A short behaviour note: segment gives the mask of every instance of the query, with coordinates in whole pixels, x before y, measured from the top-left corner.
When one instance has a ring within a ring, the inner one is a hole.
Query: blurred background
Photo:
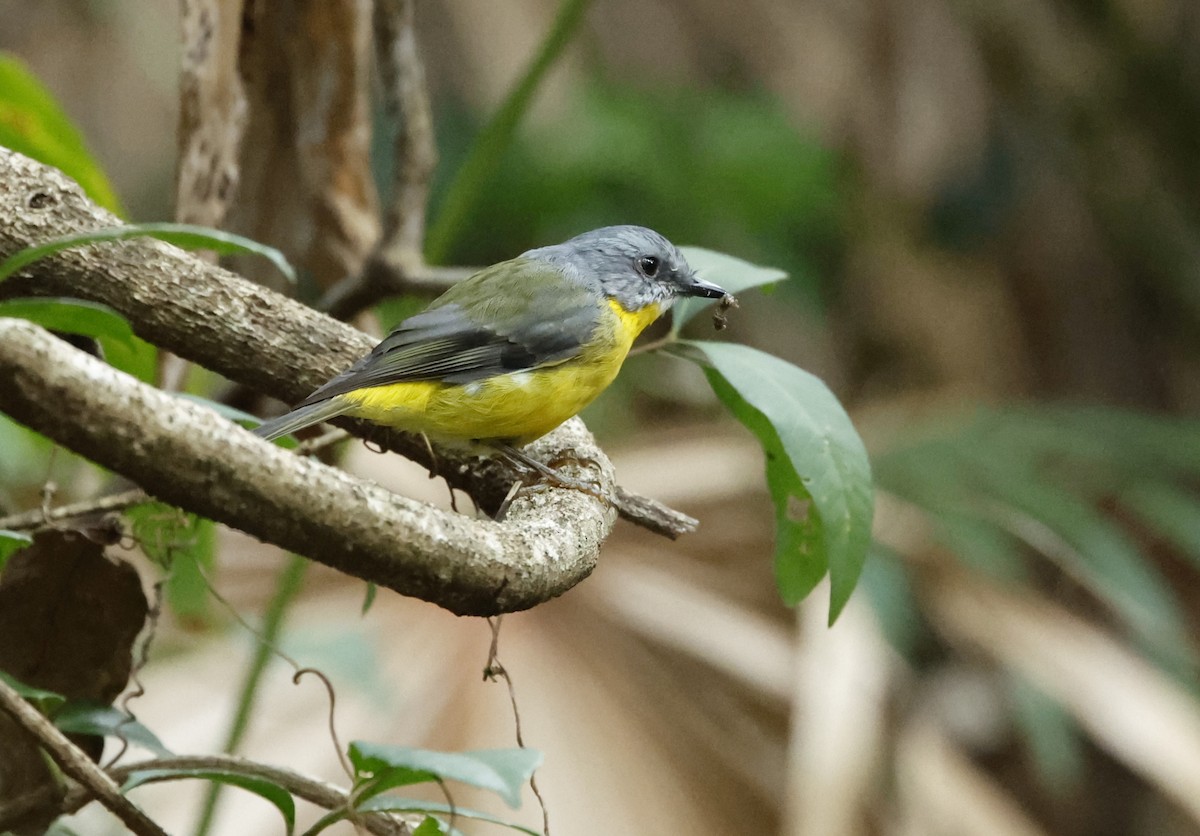
[[[777,601],[771,571],[773,516],[754,439],[720,409],[701,376],[671,358],[639,356],[585,418],[614,458],[622,484],[698,516],[702,531],[673,544],[622,524],[607,545],[595,576],[558,601],[505,619],[500,655],[514,678],[526,743],[547,753],[539,778],[554,834],[1200,834],[1200,575],[1200,5],[1179,0],[593,0],[492,173],[479,181],[461,221],[438,225],[448,187],[482,130],[539,49],[559,9],[550,0],[448,0],[416,4],[440,156],[429,209],[440,264],[486,264],[605,223],[644,223],[672,238],[788,270],[790,282],[743,298],[726,337],[765,349],[823,377],[847,406],[871,450],[878,484],[876,543],[850,607],[828,630],[822,589],[793,613]],[[504,686],[480,681],[491,635],[486,625],[384,593],[363,616],[361,583],[311,566],[278,642],[302,663],[324,668],[337,686],[341,736],[455,750],[512,745],[513,723]],[[0,47],[21,58],[75,120],[133,220],[173,216],[180,59],[177,5],[116,0],[0,0]],[[255,640],[205,592],[168,609],[143,679],[148,693],[130,706],[176,752],[211,751],[221,747]],[[321,690],[271,663],[240,752],[337,780]],[[289,177],[263,164],[280,101],[252,96],[241,189],[228,225],[284,247],[318,288],[354,259],[294,238],[262,213]],[[68,495],[93,490],[102,476],[6,423],[0,498],[14,510],[32,506],[49,472]],[[221,595],[253,622],[277,593],[282,556],[222,530],[211,574]],[[446,491],[400,461],[353,447],[346,466],[443,505]],[[373,99],[370,183],[357,209],[370,219],[391,177],[387,118]],[[174,785],[137,791],[172,833],[192,827],[200,795]],[[258,800],[227,794],[213,833],[270,832],[278,815]],[[385,325],[418,301],[383,304],[365,325]],[[494,810],[538,827],[542,818],[531,798],[518,813]],[[193,371],[188,386],[211,395],[220,382]],[[94,812],[78,832],[119,832]],[[283,49],[263,75],[306,58]],[[350,15],[365,2],[329,3]]]

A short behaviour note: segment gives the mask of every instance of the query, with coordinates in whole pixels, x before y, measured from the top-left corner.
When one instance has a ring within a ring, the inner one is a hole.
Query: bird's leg
[[[602,469],[599,461],[588,456],[582,456],[572,450],[563,454],[555,458],[548,463],[549,468],[557,468],[564,464],[572,463],[584,466],[594,467],[598,470]]]
[[[441,476],[440,461],[427,434],[422,431],[419,435],[423,442],[429,457],[428,475],[431,480]],[[454,489],[447,478],[446,483],[449,494],[451,507],[454,512],[458,513],[457,501]]]
[[[532,457],[519,448],[501,442],[497,442],[492,445],[499,453],[510,461],[527,469],[541,476],[549,482],[558,487],[580,491],[605,502],[611,502],[610,498],[601,491],[597,483],[590,484],[578,481],[565,476],[558,471]],[[570,460],[583,461],[579,458],[563,457],[557,461]]]

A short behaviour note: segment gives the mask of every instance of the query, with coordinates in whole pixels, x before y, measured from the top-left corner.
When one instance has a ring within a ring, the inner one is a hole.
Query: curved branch
[[[516,499],[502,524],[446,512],[391,493],[380,486],[265,442],[206,408],[144,385],[24,320],[0,318],[0,409],[58,442],[127,477],[161,500],[189,509],[363,579],[438,604],[458,614],[484,615],[527,608],[566,591],[590,572],[616,515],[604,504],[579,491],[549,490]],[[557,432],[557,444],[598,461],[602,455],[580,422],[574,421]],[[599,472],[604,491],[613,490],[611,464]]]
[[[66,250],[35,264],[0,285],[0,296],[67,296],[103,303],[123,314],[140,337],[177,355],[218,372],[225,377],[288,402],[296,402],[369,351],[375,342],[361,331],[204,262],[172,246],[149,239],[130,240]],[[121,225],[119,219],[89,201],[76,184],[56,170],[0,146],[0,258],[51,238]],[[441,450],[435,463],[422,440],[355,421],[342,422],[352,431],[434,469],[455,487],[470,493],[485,510],[497,509],[517,474],[499,461],[478,461]],[[614,495],[614,503],[624,518],[672,537],[694,530],[696,523],[688,516],[623,493]],[[571,429],[556,431],[538,443],[550,460],[569,457],[580,427],[570,423]],[[565,519],[552,502],[546,513],[560,526]],[[564,498],[575,492],[553,489],[548,494]]]
[[[122,795],[117,784],[57,728],[4,681],[0,680],[0,711],[8,715],[37,740],[53,761],[69,776],[80,783],[87,799],[96,798],[126,825],[132,832],[141,836],[168,836],[165,832],[143,812]]]
[[[123,783],[134,773],[144,770],[216,770],[264,780],[283,788],[291,794],[326,810],[335,810],[349,804],[349,794],[337,786],[305,776],[288,769],[259,763],[232,755],[205,755],[201,756],[174,756],[113,767],[107,772],[115,782]],[[410,832],[404,823],[387,813],[359,813],[355,820],[363,825],[368,832],[382,836],[401,836]],[[62,810],[67,813],[75,812],[91,800],[84,789],[72,789],[62,799]],[[155,780],[164,781],[173,780],[170,776]]]

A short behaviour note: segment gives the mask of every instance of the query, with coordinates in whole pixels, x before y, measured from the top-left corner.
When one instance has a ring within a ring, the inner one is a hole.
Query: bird
[[[678,248],[660,234],[642,226],[624,225],[595,229],[558,244],[536,248],[486,268],[449,288],[423,311],[402,321],[369,353],[311,393],[292,410],[257,427],[253,432],[268,441],[344,415],[424,436],[428,442],[498,454],[562,484],[578,487],[520,449],[579,413],[613,382],[638,335],[682,297],[733,300],[722,287],[697,277]]]

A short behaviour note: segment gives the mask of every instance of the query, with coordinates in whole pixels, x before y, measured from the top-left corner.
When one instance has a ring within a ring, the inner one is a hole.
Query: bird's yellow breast
[[[547,433],[583,409],[613,381],[637,336],[660,315],[659,305],[652,304],[634,312],[627,312],[617,303],[609,299],[608,310],[577,356],[554,365],[498,375],[466,384],[451,384],[438,381],[403,382],[361,389],[339,396],[353,405],[348,414],[407,431],[423,433],[440,442],[467,442],[477,440],[501,440],[521,446]]]

